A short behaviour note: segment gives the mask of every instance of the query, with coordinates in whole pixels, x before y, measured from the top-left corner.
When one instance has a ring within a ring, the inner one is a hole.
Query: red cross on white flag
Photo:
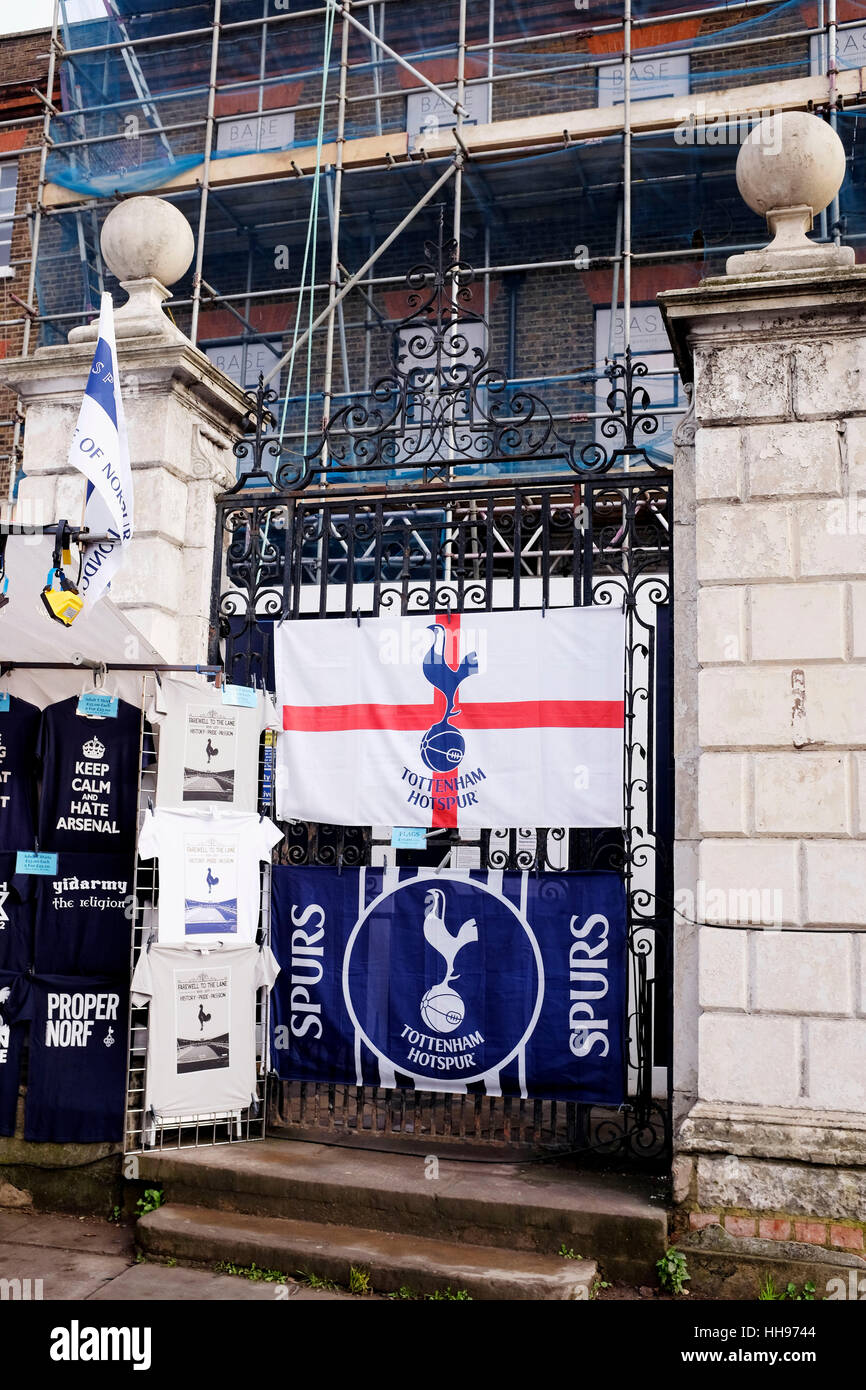
[[[623,822],[623,768],[625,615],[618,610],[594,607],[512,612],[476,612],[353,619],[288,620],[275,630],[277,701],[282,708],[283,732],[277,753],[277,811],[280,818],[348,825],[449,827],[620,826]]]

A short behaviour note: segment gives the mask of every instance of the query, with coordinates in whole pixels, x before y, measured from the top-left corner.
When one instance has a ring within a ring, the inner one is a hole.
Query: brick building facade
[[[22,352],[31,260],[32,215],[37,199],[44,108],[33,88],[46,95],[50,35],[48,30],[0,38],[0,357],[13,357]],[[14,477],[18,444],[17,399],[6,387],[0,387],[0,498],[7,498]]]

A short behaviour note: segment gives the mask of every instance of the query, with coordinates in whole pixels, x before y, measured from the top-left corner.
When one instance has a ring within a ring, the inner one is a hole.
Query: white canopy
[[[1,677],[0,688],[42,706],[94,687],[89,663],[160,663],[163,659],[108,596],[86,605],[69,628],[50,617],[40,597],[52,564],[53,536],[9,536],[6,551],[9,603],[0,610],[0,660],[19,663],[83,661],[82,671],[15,670]],[[136,704],[141,700],[142,672],[110,672],[104,689]],[[78,562],[66,571],[74,580]]]

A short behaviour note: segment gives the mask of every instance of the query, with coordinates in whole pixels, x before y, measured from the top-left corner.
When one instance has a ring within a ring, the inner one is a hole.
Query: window
[[[18,171],[16,162],[0,164],[0,271],[10,266],[11,257],[11,246],[13,227],[12,219],[15,209]]]

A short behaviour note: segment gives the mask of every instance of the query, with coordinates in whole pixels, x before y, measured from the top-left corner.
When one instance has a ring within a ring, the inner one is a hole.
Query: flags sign
[[[608,608],[589,607],[535,611],[483,612],[356,619],[299,619],[283,623],[275,632],[276,686],[284,732],[278,743],[277,806],[280,818],[340,824],[477,828],[536,826],[617,827],[623,824],[624,677],[625,614]]]
[[[123,551],[133,535],[133,488],[126,428],[121,398],[111,296],[103,292],[101,299],[98,339],[69,455],[69,465],[86,475],[88,480],[83,522],[93,535],[117,537],[115,541],[85,545],[80,590],[87,600],[95,601],[105,590],[122,562]]]
[[[619,1105],[626,1094],[626,896],[620,876],[609,872],[548,874],[420,869],[337,869],[275,867],[272,882],[272,947],[282,969],[272,996],[272,1061],[281,1079],[572,1100],[588,1104]]]

